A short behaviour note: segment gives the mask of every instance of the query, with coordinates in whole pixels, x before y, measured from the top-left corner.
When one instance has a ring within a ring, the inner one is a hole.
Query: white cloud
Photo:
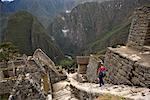
[[[13,0],[0,0],[3,1],[15,1]]]

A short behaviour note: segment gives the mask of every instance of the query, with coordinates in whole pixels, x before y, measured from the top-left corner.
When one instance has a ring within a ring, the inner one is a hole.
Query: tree
[[[11,42],[3,42],[5,43],[1,43],[0,46],[0,61],[2,61],[6,63],[10,60],[12,60],[16,58],[18,55],[19,57],[19,53],[17,47],[16,49],[16,45],[15,47]]]
[[[75,61],[72,59],[64,58],[66,59],[64,59],[60,61],[60,66],[61,64],[62,68],[69,69],[77,67],[76,66]]]

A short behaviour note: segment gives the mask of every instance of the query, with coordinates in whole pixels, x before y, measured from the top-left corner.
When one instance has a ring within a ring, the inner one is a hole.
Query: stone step
[[[143,46],[143,50],[146,51],[150,51],[150,46]]]

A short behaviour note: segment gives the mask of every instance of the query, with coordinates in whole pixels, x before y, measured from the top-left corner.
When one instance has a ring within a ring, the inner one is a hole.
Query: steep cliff
[[[65,44],[66,41],[62,39],[64,38],[64,37],[70,40],[71,44],[73,44],[73,46],[69,48],[76,47],[77,47],[74,51],[74,52],[80,50],[87,52],[97,52],[97,50],[102,50],[106,48],[107,46],[117,44],[124,44],[126,41],[128,35],[128,31],[130,24],[130,17],[136,7],[138,7],[142,5],[150,3],[150,1],[148,0],[115,0],[111,1],[108,1],[100,3],[94,2],[90,2],[82,4],[80,4],[74,8],[72,10],[69,14],[69,12],[65,14],[61,14],[58,16],[56,18],[49,26],[48,28],[49,32],[55,39],[58,44],[62,43],[61,38]],[[108,40],[112,40],[110,41],[108,43]],[[101,42],[96,42],[99,41]],[[62,46],[61,44],[60,47]],[[65,50],[68,51],[70,50]]]
[[[55,61],[63,57],[63,55],[61,51],[52,41],[48,34],[46,32],[44,28],[39,22],[36,17],[32,16],[30,13],[23,11],[22,12],[18,12],[10,16],[8,20],[8,24],[6,30],[6,34],[5,32],[3,40],[5,41],[9,41],[13,43],[19,48],[21,52],[26,54],[31,55],[35,49],[40,48],[45,52]]]
[[[15,13],[13,12],[24,10],[29,12],[38,18],[39,22],[40,20],[42,24],[43,24],[46,28],[49,23],[50,23],[54,16],[55,16],[61,12],[66,12],[64,11],[69,10],[71,9],[77,5],[83,2],[92,1],[97,1],[95,0],[15,0],[11,2],[4,2],[0,1],[1,11],[1,12],[10,13]]]

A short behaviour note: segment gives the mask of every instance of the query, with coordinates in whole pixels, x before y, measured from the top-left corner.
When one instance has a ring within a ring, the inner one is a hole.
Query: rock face
[[[105,65],[107,66],[108,70],[108,82],[115,84],[122,84],[135,85],[139,86],[150,87],[150,49],[148,49],[150,44],[149,43],[150,38],[148,38],[150,34],[149,31],[150,27],[149,26],[150,22],[149,21],[150,15],[150,11],[149,6],[145,6],[140,8],[135,11],[130,32],[130,34],[128,40],[127,46],[118,48],[108,48],[107,52],[105,56]],[[142,48],[144,48],[144,45],[146,45],[147,49],[146,51]]]
[[[107,47],[109,45],[117,42],[122,44],[126,42],[127,38],[128,32],[130,21],[128,21],[128,19],[135,7],[139,7],[139,6],[150,2],[147,0],[116,0],[114,1],[109,1],[101,3],[95,3],[97,2],[91,3],[87,3],[78,5],[77,7],[73,8],[71,12],[66,14],[62,14],[56,17],[54,21],[50,24],[48,28],[49,32],[55,39],[59,46],[66,49],[70,49],[75,48],[77,52],[77,48],[83,49],[87,44],[87,49],[91,49],[89,47],[93,50],[95,47],[96,42],[95,38],[99,38],[97,39],[102,40],[99,44],[100,45],[96,44],[102,49]],[[74,45],[70,48],[65,48],[66,44],[65,45],[65,46],[61,44],[67,43],[69,45],[67,41],[72,41],[70,42]],[[119,36],[114,34],[117,31],[121,32]],[[113,38],[113,41],[111,41],[113,36],[116,37],[118,36],[118,38]],[[119,31],[121,27],[122,28],[124,29],[123,31]],[[107,46],[103,46],[103,44],[106,44]],[[122,23],[126,21],[126,24]],[[108,40],[108,37],[112,37],[110,38]],[[122,38],[119,40],[120,36]],[[117,26],[117,30],[116,29]]]
[[[56,61],[57,60],[61,59],[63,56],[63,55],[60,49],[56,46],[54,42],[52,42],[51,38],[46,32],[44,28],[39,22],[36,18],[29,13],[24,11],[20,12],[18,12],[14,14],[9,17],[8,24],[6,29],[6,33],[4,33],[4,36],[3,41],[6,41],[11,42],[15,45],[17,46],[21,53],[24,53],[28,55],[32,55],[34,51],[38,48],[40,48],[44,50],[44,52],[48,54],[52,60]]]
[[[4,13],[12,13],[23,10],[26,11],[30,12],[31,13],[38,18],[45,27],[49,24],[53,17],[59,13],[68,9],[70,9],[74,6],[74,2],[69,0],[41,0],[43,1],[39,0],[15,0],[12,2],[4,2],[0,1],[1,5],[1,11]]]
[[[39,0],[15,0],[12,2],[4,2],[0,1],[1,11],[1,12],[6,13],[14,13],[14,12],[22,10],[27,11],[31,13],[38,18],[38,19],[46,28],[49,23],[50,23],[54,16],[56,16],[58,13],[63,12],[67,10],[69,10],[76,5],[82,2],[93,1],[97,1],[95,0],[41,0],[43,1]],[[103,0],[97,0],[100,1],[105,1]]]

